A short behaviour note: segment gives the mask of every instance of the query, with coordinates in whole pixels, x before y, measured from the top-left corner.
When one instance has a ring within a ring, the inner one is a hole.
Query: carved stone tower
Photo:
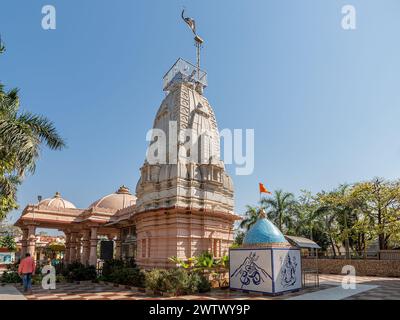
[[[217,258],[226,253],[233,240],[233,222],[239,218],[233,213],[234,197],[232,180],[226,172],[223,163],[220,159],[220,138],[214,113],[208,101],[203,95],[203,89],[207,84],[207,74],[193,65],[180,58],[164,77],[164,89],[167,93],[155,117],[152,138],[146,159],[141,169],[141,177],[137,183],[136,192],[137,199],[135,217],[138,244],[137,253],[137,263],[144,267],[172,266],[167,259],[173,255],[184,259],[210,250]]]

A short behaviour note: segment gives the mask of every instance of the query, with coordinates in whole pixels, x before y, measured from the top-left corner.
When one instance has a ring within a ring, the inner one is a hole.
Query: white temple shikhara
[[[176,158],[161,162],[151,162],[146,159],[140,171],[140,178],[136,187],[136,195],[132,195],[125,186],[120,187],[116,192],[101,198],[85,209],[78,209],[58,193],[52,198],[43,200],[36,204],[26,206],[16,224],[23,229],[22,254],[29,252],[34,256],[35,251],[34,235],[37,227],[58,229],[66,234],[65,263],[79,261],[85,264],[95,265],[97,261],[97,247],[99,235],[115,241],[115,258],[123,258],[134,257],[138,265],[143,268],[162,267],[170,267],[174,265],[168,258],[174,256],[185,259],[199,254],[204,251],[210,251],[216,258],[226,254],[233,241],[233,222],[241,218],[234,214],[234,193],[232,180],[226,172],[223,163],[220,159],[220,139],[215,116],[212,108],[202,92],[207,83],[207,74],[197,66],[191,64],[179,58],[164,77],[163,89],[167,94],[160,106],[155,118],[153,128],[164,130],[168,144],[176,144]],[[195,150],[182,147],[192,136],[200,137]],[[176,124],[177,138],[173,138],[169,129],[171,122]],[[187,137],[187,129],[191,129],[192,135]],[[157,142],[155,137],[149,144]]]

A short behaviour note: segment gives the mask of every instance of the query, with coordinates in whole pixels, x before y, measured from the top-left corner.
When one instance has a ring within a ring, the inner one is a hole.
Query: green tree
[[[13,236],[11,235],[0,236],[0,248],[6,248],[11,251],[15,251],[17,247],[17,245]]]
[[[44,116],[38,115],[25,111],[20,112],[20,106],[18,94],[18,89],[14,89],[6,91],[1,83],[0,86],[0,220],[4,218],[8,212],[17,207],[16,196],[17,188],[26,174],[34,172],[36,163],[42,145],[45,145],[51,149],[56,150],[62,149],[65,145],[63,139],[59,136],[53,123]],[[0,54],[5,51],[4,45],[0,44]]]
[[[354,230],[352,227],[356,221],[357,217],[355,213],[356,206],[354,198],[351,193],[351,186],[347,184],[341,184],[338,188],[330,192],[322,192],[317,194],[318,199],[321,203],[321,210],[330,211],[334,213],[339,233],[339,237],[340,241],[344,243],[345,247],[346,254],[346,258],[349,259],[350,257],[351,240],[352,238],[351,234]]]
[[[245,217],[240,223],[240,228],[242,228],[248,230],[250,229],[252,225],[254,225],[257,221],[263,217],[263,212],[258,208],[253,206],[247,205],[246,208]]]
[[[288,231],[293,227],[293,217],[294,211],[293,211],[296,202],[293,194],[282,190],[275,190],[272,196],[266,197],[261,200],[261,204],[267,211],[269,216],[277,225],[279,229],[283,232],[284,225]]]
[[[239,246],[243,244],[244,236],[245,238],[245,234],[242,230],[238,229],[240,230],[236,230],[236,234],[234,239],[234,243],[233,245],[235,246]]]
[[[302,190],[297,202],[296,202],[294,206],[295,217],[294,228],[294,233],[298,235],[302,235],[309,238],[309,239],[314,240],[314,233],[319,230],[323,230],[323,224],[321,218],[322,213],[319,206],[317,201],[313,197],[310,191]]]
[[[364,224],[358,227],[364,226],[363,230],[374,230],[378,237],[380,250],[388,249],[389,242],[391,238],[395,239],[400,232],[400,181],[387,181],[381,178],[376,178],[371,181],[359,183],[355,184],[354,188],[352,192],[353,198],[357,199],[358,207],[359,211],[363,213]]]

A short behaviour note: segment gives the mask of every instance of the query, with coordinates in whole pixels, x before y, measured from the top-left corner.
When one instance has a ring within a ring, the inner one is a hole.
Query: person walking
[[[28,292],[31,293],[31,289],[32,275],[34,275],[35,271],[35,264],[34,260],[30,255],[30,253],[26,253],[26,258],[22,259],[19,265],[18,272],[21,277],[22,275],[23,282],[24,292]]]

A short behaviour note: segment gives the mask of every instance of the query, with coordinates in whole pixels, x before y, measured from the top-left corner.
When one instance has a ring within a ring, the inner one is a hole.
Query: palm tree
[[[281,190],[275,190],[272,197],[264,198],[261,201],[262,206],[268,209],[268,213],[277,225],[280,230],[283,231],[283,225],[285,225],[289,230],[292,226],[292,221],[293,209],[296,202],[293,193],[285,192]]]
[[[53,123],[44,116],[33,114],[29,112],[19,112],[20,107],[17,88],[9,91],[4,91],[4,86],[0,83],[0,221],[11,210],[16,207],[16,195],[17,187],[24,175],[28,172],[33,173],[35,169],[36,161],[38,159],[41,145],[46,144],[50,149],[57,150],[61,149],[66,146],[63,140],[59,135]],[[1,53],[5,48],[0,44]]]
[[[295,216],[294,229],[294,233],[298,235],[302,235],[308,237],[312,240],[314,240],[313,237],[315,231],[319,230],[323,232],[324,231],[323,222],[321,218],[323,212],[322,212],[320,207],[313,197],[310,191],[301,190],[301,194],[298,199],[296,203],[294,208]]]
[[[350,238],[351,226],[355,221],[355,209],[352,202],[351,198],[349,195],[349,189],[351,187],[347,184],[341,184],[338,188],[330,192],[322,192],[317,195],[321,204],[321,211],[329,212],[333,213],[341,236],[344,240],[345,250],[347,259],[350,259]]]
[[[256,207],[247,205],[246,207],[245,218],[241,221],[240,226],[240,228],[244,228],[244,229],[248,230],[260,219],[264,217],[262,210]]]

